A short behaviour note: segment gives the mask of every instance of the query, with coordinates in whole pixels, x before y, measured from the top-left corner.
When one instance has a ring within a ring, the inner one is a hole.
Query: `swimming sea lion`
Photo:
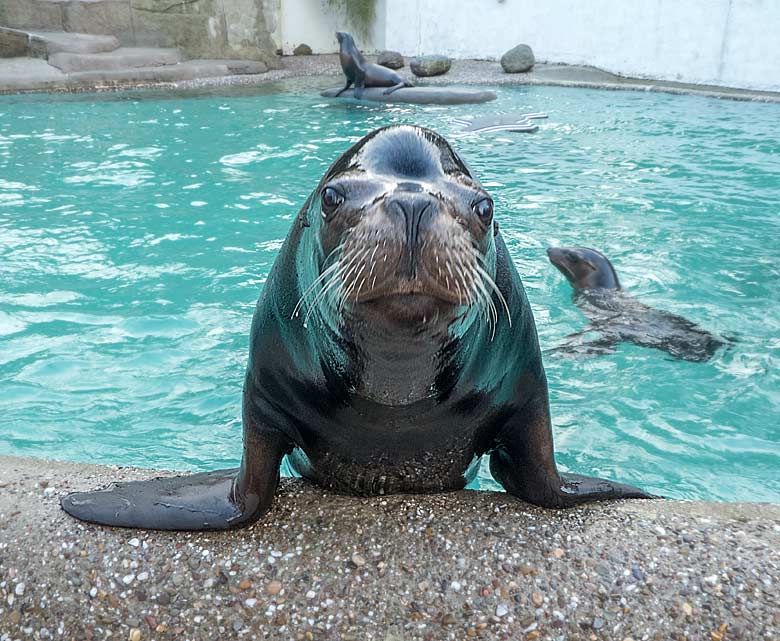
[[[394,71],[386,67],[367,62],[357,47],[351,35],[345,32],[335,32],[340,46],[339,58],[342,68],[347,80],[345,87],[336,94],[336,98],[353,84],[355,85],[354,94],[355,98],[360,99],[363,93],[363,89],[367,87],[390,87],[382,93],[388,95],[401,88],[414,86]]]
[[[81,519],[109,525],[174,530],[223,529],[251,524],[271,506],[283,456],[288,454],[295,470],[317,484],[343,492],[363,495],[460,490],[475,476],[481,456],[490,452],[490,471],[510,494],[538,505],[559,509],[601,499],[650,497],[640,489],[601,479],[558,473],[554,459],[547,386],[532,313],[522,284],[493,219],[493,201],[457,153],[435,132],[415,126],[390,126],[365,136],[332,164],[299,213],[269,275],[254,314],[243,397],[244,458],[238,469],[122,484],[103,491],[72,494],[62,500],[63,509]]]
[[[623,291],[613,266],[601,252],[583,247],[565,247],[547,249],[549,260],[567,279],[574,289],[573,299],[590,321],[586,329],[569,337],[567,341],[554,351],[581,353],[610,353],[618,343],[627,341],[641,346],[654,348],[665,351],[677,359],[698,362],[708,361],[724,343],[714,336],[683,317],[658,310],[643,304]],[[600,335],[595,340],[585,341],[581,340],[587,333],[596,332]]]

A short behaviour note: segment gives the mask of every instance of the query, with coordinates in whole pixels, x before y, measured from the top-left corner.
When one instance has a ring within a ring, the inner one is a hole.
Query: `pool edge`
[[[443,494],[362,498],[333,495],[298,479],[283,479],[273,510],[254,528],[222,533],[164,533],[102,528],[77,522],[60,511],[58,498],[67,492],[103,486],[112,481],[146,478],[168,472],[0,456],[0,631],[21,637],[25,628],[63,630],[66,636],[111,629],[121,638],[158,638],[158,626],[192,640],[278,627],[281,637],[325,638],[326,625],[335,625],[342,637],[369,638],[365,631],[400,626],[401,638],[447,638],[446,630],[459,630],[467,636],[486,628],[499,638],[521,638],[538,629],[540,639],[604,630],[617,638],[696,633],[702,636],[727,629],[753,638],[780,633],[773,599],[780,580],[780,504],[670,501],[627,501],[560,511],[544,511],[500,493],[467,491]],[[273,594],[277,580],[285,592]]]

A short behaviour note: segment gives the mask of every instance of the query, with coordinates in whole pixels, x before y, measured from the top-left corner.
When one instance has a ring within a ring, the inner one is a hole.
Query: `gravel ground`
[[[482,60],[453,60],[451,70],[442,76],[423,78],[415,78],[407,66],[397,72],[410,79],[418,86],[469,85],[497,86],[518,85],[551,85],[575,87],[663,92],[678,94],[690,94],[721,98],[756,101],[780,102],[780,93],[755,91],[721,87],[623,77],[593,67],[583,66],[537,63],[530,73],[506,74],[498,62]],[[323,76],[334,76],[334,86],[343,86],[343,76],[337,54],[324,54],[309,56],[289,56],[281,58],[281,69],[258,75],[234,76],[181,82],[175,85],[178,89],[227,86],[250,86],[292,77]],[[376,56],[365,56],[368,60],[375,61]]]
[[[780,639],[780,505],[649,501],[613,503],[561,512],[539,510],[498,493],[466,491],[440,495],[361,498],[332,495],[300,480],[284,479],[272,512],[252,528],[226,533],[165,533],[102,528],[78,523],[59,510],[58,497],[67,492],[97,487],[112,481],[145,478],[161,472],[16,458],[0,457],[0,639],[222,640],[241,639],[392,641],[454,639],[722,641]]]

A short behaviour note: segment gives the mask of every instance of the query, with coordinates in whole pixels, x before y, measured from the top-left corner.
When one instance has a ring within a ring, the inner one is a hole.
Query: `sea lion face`
[[[619,289],[620,285],[615,271],[609,260],[601,253],[593,249],[582,247],[562,247],[560,248],[548,248],[547,253],[550,261],[567,279],[574,289],[594,289],[598,288]]]
[[[337,311],[395,323],[449,323],[475,304],[488,305],[495,262],[492,199],[445,140],[433,131],[413,126],[393,126],[371,133],[337,160],[321,182],[309,209],[309,221],[321,247],[320,278],[327,290],[330,285]]]

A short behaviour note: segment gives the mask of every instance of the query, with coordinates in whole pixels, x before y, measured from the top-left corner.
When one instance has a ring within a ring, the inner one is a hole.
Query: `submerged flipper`
[[[288,448],[279,435],[260,436],[256,434],[248,438],[245,434],[243,463],[242,467],[190,475],[114,484],[105,490],[69,494],[61,500],[61,506],[67,513],[79,519],[104,525],[159,530],[221,530],[249,525],[261,517],[270,507],[279,479],[279,465]]]
[[[571,356],[577,357],[588,356],[607,355],[615,352],[617,345],[620,341],[619,337],[601,330],[599,325],[592,324],[580,331],[567,335],[558,346],[544,351],[544,355]],[[596,337],[588,340],[588,336],[596,333]]]
[[[525,501],[545,508],[566,508],[595,501],[632,498],[658,498],[636,487],[604,479],[573,474],[560,474],[555,463],[548,402],[546,392],[543,396],[528,403],[512,423],[505,428],[491,454],[490,469],[493,476],[509,493]]]

